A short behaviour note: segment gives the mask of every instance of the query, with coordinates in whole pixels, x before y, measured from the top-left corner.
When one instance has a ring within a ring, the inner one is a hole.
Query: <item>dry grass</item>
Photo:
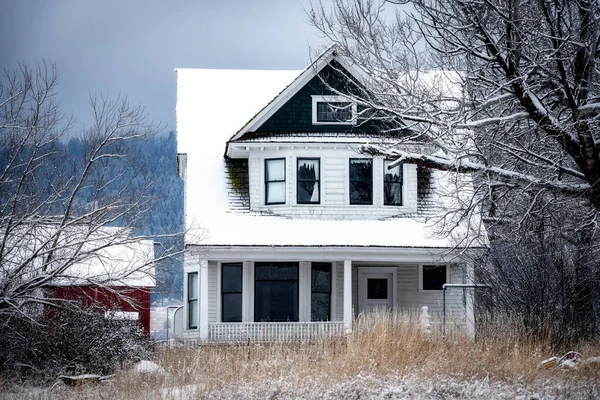
[[[508,385],[535,385],[549,380],[562,382],[557,390],[568,390],[572,394],[575,387],[597,391],[589,382],[600,382],[600,370],[548,371],[536,368],[540,361],[552,355],[561,355],[552,352],[549,342],[522,339],[512,331],[509,324],[499,324],[506,328],[505,336],[497,333],[494,337],[473,342],[465,338],[452,341],[421,333],[409,315],[381,314],[357,319],[355,326],[355,333],[345,340],[331,340],[317,343],[233,345],[211,345],[192,348],[178,348],[162,351],[156,361],[169,373],[164,376],[140,376],[124,370],[118,372],[115,383],[109,388],[79,389],[77,396],[83,398],[107,398],[140,399],[161,398],[162,388],[191,386],[195,392],[193,398],[225,393],[222,397],[239,397],[239,387],[260,388],[267,380],[275,397],[313,397],[315,393],[311,388],[328,388],[363,377],[410,377],[433,381],[441,377],[459,381],[488,380]],[[574,349],[586,357],[600,356],[600,344],[583,344]],[[354,397],[353,392],[347,393],[341,389],[340,397]]]

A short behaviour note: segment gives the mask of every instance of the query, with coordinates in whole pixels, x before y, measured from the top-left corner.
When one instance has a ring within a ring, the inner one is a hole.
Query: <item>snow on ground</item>
[[[288,380],[276,380],[266,379],[260,383],[239,382],[235,387],[228,387],[208,393],[204,387],[192,385],[162,389],[162,400],[185,400],[206,397],[213,399],[290,399],[294,398],[313,399],[405,399],[485,399],[545,400],[556,399],[600,399],[600,385],[587,381],[571,381],[568,376],[551,380],[541,380],[528,385],[521,382],[510,384],[485,378],[481,379],[440,376],[424,378],[415,374],[406,376],[389,375],[385,376],[359,376],[336,383],[328,384],[308,378],[303,382],[295,382]]]
[[[344,399],[453,400],[471,399],[492,400],[512,399],[517,400],[600,399],[600,383],[567,373],[526,383],[521,380],[509,383],[487,378],[453,377],[443,375],[424,377],[414,374],[402,376],[393,374],[381,376],[371,375],[359,376],[328,382],[323,377],[307,378],[301,381],[292,378],[282,379],[265,378],[262,382],[236,382],[235,386],[209,390],[208,383],[169,387],[167,383],[161,388],[160,384],[154,387],[148,382],[137,391],[131,387],[124,388],[124,382],[80,386],[75,388],[64,385],[56,385],[50,388],[30,388],[8,393],[0,393],[1,399],[70,399],[74,398],[101,399],[110,398],[180,400],[189,400],[201,398],[222,399]]]

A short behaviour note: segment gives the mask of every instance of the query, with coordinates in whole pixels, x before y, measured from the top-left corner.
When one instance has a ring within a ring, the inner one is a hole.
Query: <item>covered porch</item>
[[[192,249],[185,260],[184,311],[184,338],[204,342],[237,342],[310,341],[343,336],[353,331],[353,320],[357,315],[375,310],[382,310],[418,312],[422,306],[428,306],[433,312],[441,311],[442,293],[430,284],[462,283],[472,269],[466,264],[450,263],[447,252],[422,249],[355,247],[332,247],[326,248],[304,247],[265,247],[224,246],[210,250]],[[448,300],[448,312],[460,317],[468,326],[472,309],[472,299],[461,291],[450,294]]]

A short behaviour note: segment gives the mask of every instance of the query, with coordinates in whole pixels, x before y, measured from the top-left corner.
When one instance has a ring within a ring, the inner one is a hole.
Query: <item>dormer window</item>
[[[280,158],[276,159],[265,159],[265,205],[285,204],[286,200],[285,173],[285,158]]]
[[[350,125],[355,123],[356,119],[356,103],[342,96],[318,96],[314,95],[312,98],[312,122],[316,125],[321,124],[344,125]]]

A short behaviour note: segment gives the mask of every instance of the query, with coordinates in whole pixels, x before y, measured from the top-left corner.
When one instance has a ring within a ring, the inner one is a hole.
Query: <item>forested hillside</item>
[[[116,188],[125,187],[130,189],[147,187],[144,194],[149,199],[148,208],[141,220],[135,224],[136,230],[133,234],[140,235],[147,235],[164,245],[156,249],[159,253],[164,249],[173,247],[181,249],[183,245],[182,239],[175,243],[173,238],[162,238],[161,235],[171,234],[183,231],[184,227],[183,214],[183,181],[178,177],[176,159],[177,146],[175,133],[171,131],[168,135],[155,136],[150,139],[132,141],[125,143],[126,148],[118,148],[119,153],[127,155],[122,159],[127,168],[122,168],[122,164],[116,164],[111,174],[114,179],[111,184]],[[163,262],[157,266],[157,279],[156,298],[181,298],[182,292],[182,261],[180,257]],[[77,169],[76,160],[80,159],[87,146],[79,138],[73,137],[66,144],[65,152],[57,152],[62,154],[66,153],[71,162],[64,163]]]

